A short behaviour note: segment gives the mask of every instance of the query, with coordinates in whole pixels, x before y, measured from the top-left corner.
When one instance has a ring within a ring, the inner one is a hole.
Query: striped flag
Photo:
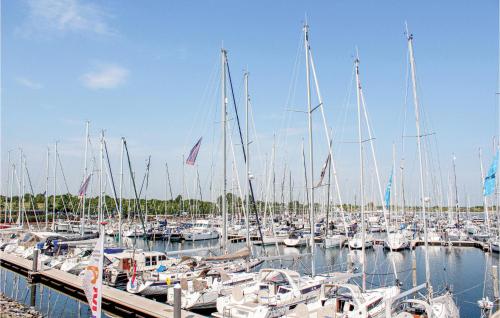
[[[315,186],[317,187],[321,186],[322,183],[325,175],[326,173],[327,167],[329,166],[330,160],[330,154],[329,154],[322,168],[320,176],[320,179],[317,185]]]
[[[201,146],[202,137],[200,137],[196,144],[194,146],[191,150],[186,160],[186,164],[190,165],[194,165],[199,151]]]
[[[91,175],[89,175],[85,180],[80,188],[78,192],[79,197],[83,197],[84,196],[86,192],[90,181]]]

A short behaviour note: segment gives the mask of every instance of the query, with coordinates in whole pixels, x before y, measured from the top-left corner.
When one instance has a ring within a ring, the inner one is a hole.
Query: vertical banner
[[[103,261],[104,255],[104,225],[101,225],[101,233],[91,257],[90,263],[86,266],[83,277],[83,288],[92,313],[92,318],[101,318],[102,290]]]

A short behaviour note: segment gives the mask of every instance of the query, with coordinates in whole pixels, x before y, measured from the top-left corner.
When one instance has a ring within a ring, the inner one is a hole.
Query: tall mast
[[[58,142],[56,140],[54,148],[54,166],[53,170],[54,176],[53,200],[52,219],[52,231],[55,231],[55,219],[56,215],[55,211],[56,207],[56,199],[57,187],[56,183],[57,179],[57,146]]]
[[[310,73],[310,63],[309,52],[310,48],[309,43],[309,27],[306,22],[303,29],[304,33],[305,56],[306,60],[306,78],[307,94],[308,116],[309,144],[310,178],[311,181],[309,190],[310,194],[309,211],[309,221],[311,229],[310,243],[311,253],[311,275],[315,276],[314,244],[314,175],[313,152],[312,118],[312,113],[313,111],[311,101]]]
[[[487,202],[487,197],[483,195],[483,202],[486,228],[487,229],[487,233],[490,233],[490,226],[488,209]],[[480,147],[479,149],[479,159],[480,163],[481,181],[481,188],[484,189],[484,171],[482,159],[482,151]]]
[[[457,220],[457,225],[456,223],[457,228],[458,228],[460,220],[459,211],[458,191],[457,181],[456,170],[456,165],[455,163],[456,157],[453,153],[453,161],[452,159],[453,165],[454,180],[455,194],[455,208]]]
[[[165,166],[165,197],[164,210],[165,220],[167,216],[167,205],[168,195],[168,191],[169,181],[168,183],[169,177],[168,168],[168,164],[166,161]]]
[[[12,223],[12,217],[13,199],[12,201],[13,195],[14,177],[15,170],[15,166],[16,165],[12,164],[11,171],[11,175],[10,192],[10,196],[9,215],[9,223]]]
[[[21,228],[24,224],[24,220],[23,215],[24,211],[24,181],[23,156],[23,151],[21,147],[20,149],[20,159],[19,157],[20,162],[20,166],[19,177],[20,181],[19,194],[18,215],[18,221],[20,222]]]
[[[395,171],[396,167],[396,147],[394,142],[393,144],[393,163],[392,172],[391,172],[393,180],[392,181],[392,185],[391,185],[394,189],[393,194],[394,192],[392,203],[393,201],[393,210],[391,211],[391,207],[390,200],[389,201],[389,205],[387,209],[389,213],[388,215],[389,225],[391,221],[391,213],[392,211],[394,213],[392,214],[397,214],[397,191],[396,193],[397,188],[397,184],[396,180],[397,174]]]
[[[246,238],[247,246],[250,247],[249,221],[250,208],[249,199],[250,199],[249,192],[250,173],[249,168],[249,98],[248,83],[248,79],[249,73],[245,72],[244,76],[245,84],[245,109],[246,115],[245,122],[246,120],[245,127],[245,140],[246,148],[245,146],[246,154],[245,169],[246,169],[245,192],[245,210]]]
[[[227,140],[226,131],[227,127],[226,122],[227,118],[227,108],[226,75],[226,51],[223,47],[221,50],[221,91],[222,101],[221,99],[222,107],[222,124],[223,146],[223,181],[222,204],[223,228],[222,246],[227,252],[227,224],[228,220],[227,211],[226,195],[227,191],[227,164],[226,160],[227,152]]]
[[[89,139],[89,121],[86,121],[85,145],[84,160],[84,171],[83,182],[85,182],[88,176],[87,175],[88,172],[87,163],[88,143]],[[82,202],[81,225],[81,235],[85,234],[84,233],[84,222],[85,216],[86,196],[86,190],[82,195],[83,197]]]
[[[6,192],[5,199],[6,197],[5,204],[5,216],[4,221],[5,225],[7,223],[7,219],[8,211],[10,211],[10,207],[12,199],[12,196],[9,197],[7,193],[8,193],[10,187],[10,183],[14,181],[10,179],[11,159],[11,150],[9,150],[8,152],[8,156],[7,175],[7,183]]]
[[[174,198],[173,197],[172,189],[171,184],[169,173],[168,164],[166,161],[166,174],[168,185],[170,195],[170,199],[173,201]]]
[[[356,58],[355,62],[355,66],[357,91],[357,98],[358,120],[358,141],[359,147],[360,169],[360,211],[361,215],[362,247],[362,289],[363,293],[366,289],[365,252],[365,244],[366,240],[365,235],[365,222],[364,199],[364,177],[363,154],[363,140],[361,126],[361,98],[360,93],[359,66],[359,58]]]
[[[103,220],[103,168],[103,152],[104,136],[104,132],[102,129],[101,133],[100,152],[100,168],[99,189],[99,199],[98,216],[99,232],[102,225],[101,224]]]
[[[123,191],[123,165],[124,145],[124,139],[122,136],[121,140],[121,144],[120,163],[120,175],[119,202],[119,220],[118,237],[119,245],[121,245],[122,241],[122,233],[123,213],[123,207],[122,203]]]
[[[47,231],[48,227],[48,196],[49,178],[49,172],[50,166],[49,168],[50,153],[50,149],[51,148],[47,147],[46,170],[46,178],[45,197],[45,228]]]
[[[427,224],[426,205],[425,199],[424,184],[424,177],[423,164],[421,140],[422,137],[420,129],[420,119],[419,102],[417,93],[416,72],[414,57],[413,46],[413,35],[407,32],[408,36],[408,45],[410,62],[412,82],[413,98],[415,110],[416,125],[417,135],[417,144],[419,160],[420,184],[420,192],[422,209],[422,213],[424,220],[424,236],[425,256],[426,282],[428,289],[428,298],[430,299],[432,296],[432,287],[430,281],[430,271],[428,249]]]
[[[331,152],[332,143],[332,139],[330,139],[329,148],[329,152],[327,161],[328,167],[327,166],[328,172],[328,178],[327,193],[326,214],[326,223],[325,240],[327,236],[328,237],[330,225],[329,227],[330,220],[329,218],[330,210],[330,201],[331,181],[331,172],[332,166],[331,161],[332,159],[330,154]],[[333,135],[332,133],[329,134]]]
[[[273,138],[272,159],[272,163],[271,167],[272,169],[271,173],[272,177],[272,198],[271,219],[271,232],[273,236],[274,234],[274,220],[276,212],[276,175],[275,171],[276,163],[275,165],[276,159],[276,137],[274,134]]]

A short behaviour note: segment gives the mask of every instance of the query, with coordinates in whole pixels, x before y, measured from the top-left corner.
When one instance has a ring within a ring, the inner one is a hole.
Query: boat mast
[[[123,207],[122,203],[123,191],[123,165],[124,145],[124,139],[122,136],[121,141],[120,164],[120,183],[119,196],[120,194],[119,203],[119,220],[118,237],[118,241],[120,246],[121,246],[122,240],[122,233],[123,213]]]
[[[104,135],[104,131],[101,131],[100,153],[100,168],[99,189],[99,200],[98,215],[98,219],[99,233],[101,229],[101,225],[103,218],[103,153]]]
[[[311,259],[311,275],[315,277],[314,242],[314,175],[313,152],[312,118],[312,113],[313,111],[311,101],[310,73],[310,63],[309,52],[310,48],[309,43],[309,27],[307,23],[303,27],[304,35],[305,54],[306,62],[306,78],[307,94],[308,116],[309,144],[310,177],[310,186],[309,219],[311,235],[310,237]]]
[[[24,225],[24,220],[23,216],[24,210],[24,182],[23,155],[23,151],[21,147],[20,149],[20,156],[19,161],[20,159],[19,183],[20,187],[19,188],[19,196],[18,217],[18,221],[22,228]]]
[[[393,145],[393,155],[392,172],[391,172],[393,180],[392,181],[392,185],[391,185],[394,189],[393,194],[394,192],[392,203],[393,201],[392,210],[391,208],[390,199],[389,202],[389,206],[387,207],[389,224],[391,223],[391,213],[397,217],[397,201],[398,203],[397,196],[397,183],[396,181],[397,173],[395,173],[396,163],[396,147],[394,142]]]
[[[487,202],[487,197],[483,195],[483,208],[485,217],[485,221],[487,232],[488,233],[490,233],[490,225],[488,209]],[[480,163],[481,181],[481,188],[484,189],[484,171],[482,159],[482,151],[480,147],[479,149],[479,159]]]
[[[227,126],[226,122],[227,118],[227,112],[226,71],[226,56],[227,52],[223,47],[221,50],[221,85],[222,121],[223,148],[223,181],[222,204],[223,230],[222,246],[227,252],[227,220],[228,222],[227,209],[226,197],[227,189],[227,164],[226,160],[227,152],[227,138],[226,133]]]
[[[459,207],[458,194],[457,183],[456,168],[455,159],[456,161],[456,157],[453,153],[452,163],[453,162],[454,183],[455,191],[455,206],[457,221],[456,227],[458,228],[459,226],[460,218],[459,213]]]
[[[366,240],[365,233],[365,222],[364,199],[364,188],[363,184],[364,180],[363,150],[363,140],[361,126],[361,101],[360,90],[361,88],[359,78],[359,58],[356,58],[355,63],[356,84],[357,88],[357,98],[358,120],[358,141],[359,147],[360,169],[360,211],[361,215],[362,247],[362,291],[365,292],[366,288],[365,247]]]
[[[87,177],[88,170],[87,169],[87,156],[88,150],[89,130],[89,121],[86,121],[86,127],[85,142],[84,163],[84,173],[83,182],[85,182]],[[81,195],[83,196],[82,203],[82,211],[80,224],[81,228],[81,235],[85,234],[84,233],[84,225],[85,211],[86,195],[86,191]]]
[[[422,209],[422,213],[424,221],[424,235],[425,257],[425,267],[426,271],[425,274],[429,300],[432,296],[432,287],[430,281],[430,272],[428,248],[427,225],[426,204],[424,188],[424,177],[423,164],[421,140],[422,136],[420,130],[420,125],[419,118],[420,120],[419,102],[417,92],[416,73],[414,57],[413,46],[413,35],[407,32],[408,36],[408,44],[411,72],[412,83],[413,97],[415,112],[416,125],[417,137],[417,144],[419,160],[420,186],[420,192]]]
[[[249,249],[251,246],[250,242],[249,223],[250,204],[249,203],[250,198],[249,193],[250,172],[249,169],[249,103],[248,80],[249,74],[247,70],[244,75],[245,89],[245,109],[246,115],[245,122],[246,120],[245,127],[245,133],[246,145],[245,149],[246,153],[245,167],[246,171],[245,190],[245,210],[246,238],[246,242]]]
[[[53,196],[53,200],[52,219],[52,231],[55,231],[55,218],[56,200],[57,186],[56,188],[57,174],[57,146],[58,142],[56,140],[54,148],[54,166],[53,170],[54,174],[54,185],[53,189],[54,189]]]
[[[12,204],[12,193],[9,198],[8,194],[10,186],[13,181],[14,180],[10,178],[11,160],[11,150],[9,150],[8,153],[8,157],[7,176],[7,183],[6,192],[5,199],[6,197],[5,204],[5,214],[4,223],[7,224],[7,217],[9,211],[9,217],[10,215],[10,208]],[[10,224],[10,219],[9,222]]]
[[[50,154],[50,147],[47,147],[47,156],[46,161],[47,159],[46,166],[46,176],[45,195],[45,228],[47,231],[48,227],[48,197],[49,177],[49,172],[50,166],[49,168]],[[9,154],[9,163],[10,161],[10,152]]]
[[[13,191],[15,179],[14,180],[15,169],[15,165],[16,164],[12,163],[11,168],[11,180],[12,180],[10,184],[10,196],[9,215],[9,223],[12,223],[12,219],[13,201]]]
[[[330,154],[332,151],[332,142],[333,138],[330,138],[329,148],[329,152],[327,161],[328,167],[327,166],[328,172],[328,177],[327,192],[326,213],[326,224],[325,239],[328,237],[330,225],[329,226],[330,221],[329,217],[330,211],[330,202],[331,182],[331,174],[332,166],[331,161],[332,159]],[[330,132],[331,136],[333,137],[333,132]]]

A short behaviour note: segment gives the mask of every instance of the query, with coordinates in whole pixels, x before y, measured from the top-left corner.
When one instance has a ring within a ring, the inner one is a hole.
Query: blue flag
[[[392,183],[393,174],[393,170],[392,169],[391,174],[388,183],[386,187],[385,196],[385,203],[386,209],[389,209],[390,203],[390,194]]]
[[[484,183],[483,195],[486,196],[492,195],[495,189],[496,177],[496,175],[499,153],[498,150],[485,178]]]

